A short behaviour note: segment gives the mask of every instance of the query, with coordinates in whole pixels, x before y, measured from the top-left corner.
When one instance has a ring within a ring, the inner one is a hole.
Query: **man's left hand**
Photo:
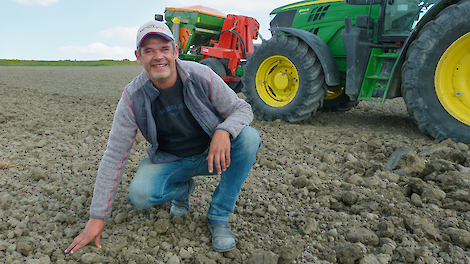
[[[210,146],[208,157],[206,159],[208,162],[208,169],[209,173],[213,173],[213,166],[215,163],[215,169],[219,175],[224,171],[230,166],[230,154],[231,146],[230,137],[230,133],[226,131],[221,129],[217,129],[214,134],[211,141]]]

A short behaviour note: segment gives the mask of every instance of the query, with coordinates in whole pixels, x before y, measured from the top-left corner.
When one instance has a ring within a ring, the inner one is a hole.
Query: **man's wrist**
[[[229,137],[230,140],[234,138],[232,137],[231,133],[224,129],[220,128],[218,128],[217,130],[216,128],[216,132],[218,130],[226,132],[226,133]]]

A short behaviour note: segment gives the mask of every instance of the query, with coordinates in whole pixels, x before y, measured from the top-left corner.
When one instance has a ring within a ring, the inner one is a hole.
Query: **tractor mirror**
[[[370,5],[381,4],[383,0],[345,0],[347,4],[354,5]]]

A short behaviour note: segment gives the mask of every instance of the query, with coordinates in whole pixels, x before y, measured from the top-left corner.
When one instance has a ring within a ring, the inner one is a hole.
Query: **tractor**
[[[262,42],[248,58],[242,79],[244,93],[258,119],[268,121],[279,120],[286,122],[298,123],[320,111],[345,111],[355,107],[361,100],[382,103],[387,99],[403,97],[408,112],[421,131],[437,141],[449,138],[457,142],[470,144],[470,0],[317,0],[297,2],[274,9],[271,13],[272,19],[270,23],[271,38]]]
[[[225,15],[217,10],[198,5],[200,6],[195,6],[179,8],[169,7],[165,8],[165,17],[166,23],[176,37],[175,41],[178,45],[180,49],[180,59],[197,61],[208,66],[217,74],[236,92],[241,92],[242,86],[241,77],[244,73],[242,69],[248,55],[252,54],[254,47],[253,41],[258,38],[259,23],[254,18],[240,15],[229,14]],[[163,21],[163,15],[155,15],[156,20]]]

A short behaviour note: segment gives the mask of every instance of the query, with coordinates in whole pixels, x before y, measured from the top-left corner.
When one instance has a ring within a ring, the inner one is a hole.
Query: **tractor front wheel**
[[[247,102],[251,104],[255,115],[259,120],[270,121],[278,119],[285,122],[299,122],[315,114],[317,110],[321,107],[323,100],[326,96],[326,84],[324,80],[324,75],[322,67],[317,57],[311,48],[297,37],[284,35],[275,35],[270,39],[262,43],[251,55],[248,60],[244,70],[245,73],[242,80],[244,86],[242,90],[246,97]]]
[[[434,20],[429,21],[421,30],[416,40],[411,44],[407,54],[407,58],[402,69],[402,92],[408,111],[421,131],[439,141],[449,138],[456,142],[470,143],[470,51],[470,1],[466,0],[446,8],[439,13]]]

